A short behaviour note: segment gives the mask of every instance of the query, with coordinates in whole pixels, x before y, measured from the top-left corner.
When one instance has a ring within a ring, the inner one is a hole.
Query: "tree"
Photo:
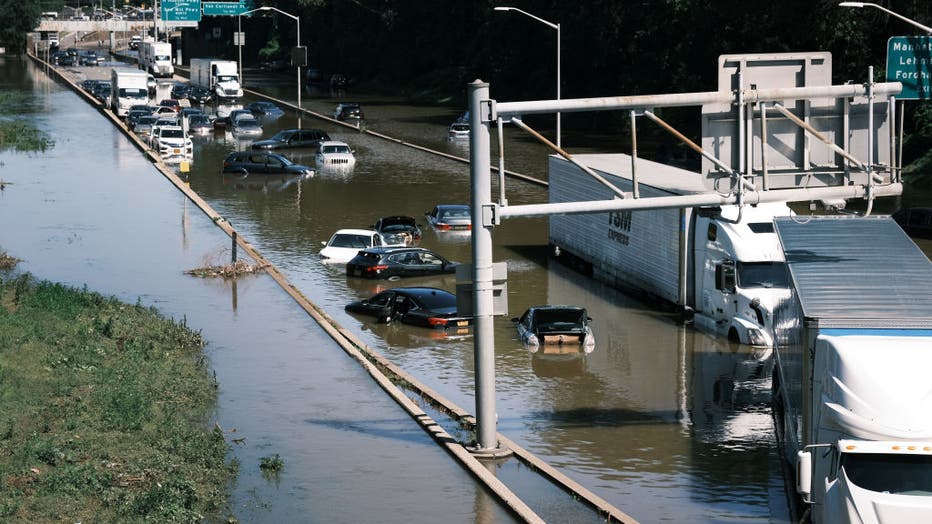
[[[26,34],[32,31],[39,25],[41,9],[39,2],[26,2],[19,0],[0,0],[0,42],[20,50],[24,50],[26,45]]]

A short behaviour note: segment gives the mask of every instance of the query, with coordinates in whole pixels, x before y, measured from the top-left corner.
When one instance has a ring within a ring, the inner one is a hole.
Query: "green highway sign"
[[[253,9],[254,4],[252,0],[241,0],[237,2],[203,2],[203,15],[216,16],[237,16],[242,13]]]
[[[932,36],[899,36],[889,38],[887,49],[887,67],[886,78],[888,82],[902,82],[903,90],[896,98],[903,100],[927,100],[932,99]]]
[[[161,0],[160,13],[160,19],[167,22],[176,21],[201,21],[201,11],[200,0]]]

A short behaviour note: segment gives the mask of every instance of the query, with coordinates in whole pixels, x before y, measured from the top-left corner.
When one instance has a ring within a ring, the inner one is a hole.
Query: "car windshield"
[[[184,138],[184,131],[180,129],[163,129],[160,135],[163,138]]]
[[[235,81],[237,80],[237,76],[233,75],[218,75],[217,80],[219,83]]]
[[[356,248],[363,249],[371,246],[371,237],[366,235],[352,234],[335,234],[329,245],[335,247]]]
[[[542,309],[536,311],[534,317],[534,326],[553,325],[563,325],[582,326],[585,322],[585,310],[577,309]]]
[[[272,136],[271,139],[272,140],[285,142],[294,134],[290,131],[280,131]]]
[[[141,116],[137,122],[137,125],[143,124],[147,124],[150,125],[156,121],[156,117],[150,116]]]
[[[328,145],[322,147],[322,152],[325,154],[350,153],[350,147],[343,145]]]
[[[403,224],[390,224],[381,226],[381,231],[386,233],[397,232],[405,232],[413,229],[413,225]]]
[[[191,125],[202,124],[209,124],[209,118],[205,115],[194,115],[190,117],[189,122]]]
[[[245,128],[259,128],[260,125],[257,120],[251,119],[242,118],[237,120],[237,126]]]
[[[457,131],[469,131],[469,126],[466,124],[453,124],[451,127],[452,130]]]
[[[465,207],[461,208],[448,208],[441,211],[440,216],[444,218],[470,218],[470,210]]]
[[[738,286],[742,288],[785,288],[789,287],[788,273],[785,262],[738,262],[737,266],[738,280]]]
[[[851,482],[859,487],[876,492],[927,497],[932,495],[932,456],[907,454],[888,454],[846,453],[842,455],[841,466]]]

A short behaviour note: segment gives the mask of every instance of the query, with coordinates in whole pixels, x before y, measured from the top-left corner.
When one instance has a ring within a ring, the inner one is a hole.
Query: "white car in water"
[[[324,247],[320,252],[321,260],[326,263],[346,263],[355,256],[360,250],[372,247],[378,247],[386,245],[382,236],[374,230],[356,229],[341,229],[334,233],[328,242],[323,243]]]
[[[318,147],[316,155],[316,163],[319,169],[336,168],[352,169],[355,165],[354,152],[346,142],[334,141],[322,141]]]
[[[187,158],[193,156],[193,142],[181,126],[173,125],[166,125],[154,128],[151,138],[154,149],[158,150],[163,157],[183,157]]]

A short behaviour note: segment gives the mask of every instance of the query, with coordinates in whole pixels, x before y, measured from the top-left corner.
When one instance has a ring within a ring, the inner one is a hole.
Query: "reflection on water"
[[[310,179],[312,175],[299,174],[293,175],[239,174],[224,173],[221,176],[224,185],[236,190],[269,192],[267,191],[281,191],[293,185],[299,185],[305,180]]]

